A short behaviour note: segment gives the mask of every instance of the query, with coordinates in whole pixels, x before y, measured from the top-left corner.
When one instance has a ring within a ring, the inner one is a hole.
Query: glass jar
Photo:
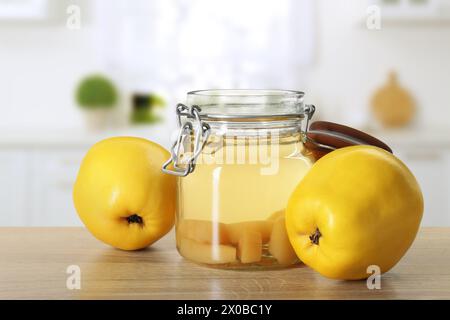
[[[183,257],[198,263],[230,268],[290,266],[298,261],[287,237],[284,220],[284,210],[290,195],[314,162],[312,154],[304,145],[306,128],[314,110],[313,105],[303,105],[303,92],[278,90],[205,90],[188,93],[187,105],[179,104],[177,110],[180,127],[179,135],[172,149],[171,157],[162,168],[165,172],[179,176],[177,201],[176,234],[177,249]]]

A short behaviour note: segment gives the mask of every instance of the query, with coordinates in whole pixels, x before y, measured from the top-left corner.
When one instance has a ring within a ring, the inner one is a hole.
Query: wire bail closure
[[[180,128],[176,140],[171,148],[171,158],[163,164],[162,171],[168,174],[184,177],[193,172],[195,168],[196,161],[207,141],[210,134],[210,126],[202,121],[199,114],[201,110],[198,106],[194,105],[190,107],[183,104],[179,103],[176,109],[178,123]],[[194,148],[192,154],[183,160],[183,156],[180,152],[187,138],[190,138],[191,136],[195,137],[193,142]],[[182,117],[186,117],[186,122],[182,123]],[[170,164],[173,164],[173,169],[168,168]]]
[[[304,133],[306,138],[309,128],[309,124],[314,114],[316,109],[314,105],[310,104],[306,105],[305,105],[304,109],[304,113],[306,114],[306,121]]]
[[[326,149],[327,150],[332,151],[336,150],[336,147],[331,146],[320,143],[316,141],[308,135],[309,129],[309,123],[311,119],[315,112],[315,106],[311,104],[312,105],[306,105],[305,108],[305,112],[307,116],[306,129],[305,127],[304,136],[304,143],[308,143],[318,148]],[[313,132],[312,130],[311,133]]]
[[[210,135],[211,130],[209,125],[200,119],[201,108],[196,105],[190,107],[180,103],[178,103],[176,109],[178,124],[180,128],[177,137],[170,150],[171,154],[170,159],[163,164],[162,171],[168,174],[184,177],[193,172],[195,168],[197,159],[206,143]],[[306,121],[305,130],[301,129],[304,133],[304,141],[309,140],[307,136],[310,121],[315,112],[315,105],[305,105],[304,112],[306,116]],[[194,139],[192,143],[194,147],[192,153],[188,156],[184,157],[186,154],[182,148],[185,144],[186,140],[192,137]],[[183,124],[182,117],[187,119]],[[168,167],[172,164],[172,168]]]

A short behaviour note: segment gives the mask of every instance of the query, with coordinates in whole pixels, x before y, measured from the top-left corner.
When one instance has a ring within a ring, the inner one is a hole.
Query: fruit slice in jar
[[[269,251],[273,257],[277,259],[278,263],[282,265],[287,265],[294,264],[298,259],[296,254],[290,242],[288,237],[287,232],[285,225],[285,220],[284,216],[279,218],[274,222],[269,244]]]
[[[211,243],[228,244],[229,240],[224,223],[214,223],[210,221],[203,220],[181,219],[177,224],[177,237],[181,236],[182,237],[197,241],[197,242],[211,244]]]
[[[231,263],[236,262],[236,248],[231,246],[223,245],[214,245],[202,243],[189,239],[180,237],[178,239],[178,248],[182,256],[190,260],[201,263],[210,264],[220,264]]]
[[[257,232],[261,235],[262,243],[266,243],[269,242],[272,229],[273,222],[269,220],[263,221],[250,221],[238,223],[228,224],[226,227],[230,243],[234,245],[238,245],[241,238],[244,234],[251,232]]]
[[[270,216],[268,217],[270,218],[266,219],[273,222],[279,219],[280,218],[286,217],[285,216],[285,210],[283,209],[278,211],[277,211]]]
[[[238,249],[237,253],[239,260],[243,263],[252,263],[257,262],[261,260],[262,252],[262,242],[261,233],[254,231],[250,231],[242,234],[238,243]]]

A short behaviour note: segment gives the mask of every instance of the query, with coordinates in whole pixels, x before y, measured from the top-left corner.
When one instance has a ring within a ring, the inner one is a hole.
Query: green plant
[[[81,80],[76,90],[76,100],[79,106],[87,109],[104,108],[111,108],[116,104],[118,95],[116,88],[112,81],[106,77],[98,74],[93,74],[95,75],[90,75]]]

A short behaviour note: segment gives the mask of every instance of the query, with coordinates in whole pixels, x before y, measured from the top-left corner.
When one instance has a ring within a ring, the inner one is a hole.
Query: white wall
[[[75,107],[73,96],[73,89],[81,76],[98,68],[99,64],[95,51],[89,6],[85,0],[70,1],[66,0],[49,1],[47,19],[43,21],[16,21],[0,20],[0,129],[17,131],[26,128],[38,129],[45,128],[59,129],[69,127],[79,127],[83,124],[80,114]],[[80,30],[72,31],[66,27],[66,20],[68,16],[66,9],[69,4],[78,4],[82,9],[82,16],[83,26]]]
[[[417,121],[425,127],[450,127],[450,109],[448,105],[450,98],[450,24],[445,25],[424,24],[416,26],[411,24],[403,25],[382,25],[381,30],[368,30],[365,23],[367,6],[366,1],[356,0],[335,1],[321,0],[318,3],[318,53],[316,63],[309,71],[306,91],[310,92],[311,100],[323,109],[325,117],[355,124],[365,124],[367,118],[368,100],[374,90],[385,82],[388,71],[392,69],[398,71],[401,83],[413,93],[417,101],[420,115]],[[303,73],[299,71],[299,78]]]
[[[312,66],[291,71],[295,74],[294,86],[307,92],[308,101],[317,105],[323,117],[363,126],[367,121],[368,99],[375,89],[385,82],[387,71],[393,69],[398,71],[401,82],[414,93],[421,113],[417,120],[426,127],[450,126],[450,111],[446,104],[450,99],[450,90],[446,89],[450,82],[450,25],[445,26],[384,26],[378,31],[370,31],[365,28],[367,2],[358,0],[335,1],[321,0],[317,2],[317,41],[316,56]],[[73,88],[80,77],[89,72],[97,70],[103,66],[98,53],[96,26],[87,22],[78,32],[66,29],[63,18],[59,23],[17,26],[2,22],[0,28],[0,128],[45,127],[82,127],[82,119],[73,101]],[[279,74],[281,80],[285,75]],[[85,13],[91,9],[86,7]]]

